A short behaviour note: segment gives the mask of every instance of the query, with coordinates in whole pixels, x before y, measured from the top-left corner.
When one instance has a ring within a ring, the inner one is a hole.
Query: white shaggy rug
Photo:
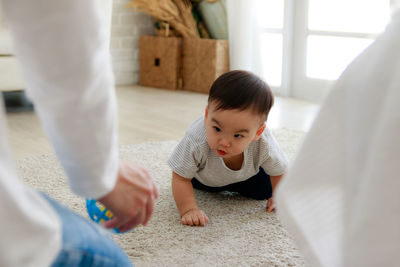
[[[196,191],[196,197],[199,207],[205,211],[210,220],[205,227],[192,227],[180,225],[180,217],[173,200],[170,183],[171,172],[166,163],[168,157],[178,141],[167,141],[165,142],[154,142],[122,147],[120,151],[122,159],[145,166],[149,169],[159,188],[160,195],[152,218],[147,227],[138,227],[131,232],[113,237],[127,253],[136,266],[304,266],[304,261],[287,233],[278,220],[275,213],[269,214],[265,211],[266,201],[250,200],[235,194],[222,193],[218,194]],[[64,174],[53,154],[34,157],[30,157],[18,161],[18,166],[20,173],[26,183],[45,192],[70,208],[87,217],[84,200],[72,194],[66,182]],[[275,136],[288,156],[292,158],[304,134],[303,132],[285,129],[274,131]]]

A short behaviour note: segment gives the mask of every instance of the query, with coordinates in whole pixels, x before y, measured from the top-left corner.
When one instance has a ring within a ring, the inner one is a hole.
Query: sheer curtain
[[[257,13],[257,4],[258,0],[228,0],[227,3],[228,31],[229,35],[230,55],[230,69],[232,70],[239,69],[251,71],[262,77],[263,75],[263,67],[261,63],[260,46],[259,40],[260,32],[260,28],[258,24]]]
[[[111,0],[100,0],[99,3],[103,17],[105,21],[105,23],[106,29],[103,29],[107,32],[108,42],[109,44],[110,42],[111,28],[112,10],[113,1]]]

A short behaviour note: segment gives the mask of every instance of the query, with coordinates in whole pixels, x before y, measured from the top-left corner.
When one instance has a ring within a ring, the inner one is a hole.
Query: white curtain
[[[258,25],[257,12],[257,6],[258,0],[227,0],[227,7],[228,27],[230,51],[230,69],[232,70],[239,69],[251,71],[262,77],[263,75],[263,71],[261,62],[259,38],[260,34],[260,28]]]
[[[112,7],[113,1],[111,0],[102,0],[98,2],[100,2],[100,5],[103,17],[105,21],[105,26],[107,27],[103,30],[106,30],[108,40],[108,44],[110,44],[111,34],[111,27],[112,11]]]

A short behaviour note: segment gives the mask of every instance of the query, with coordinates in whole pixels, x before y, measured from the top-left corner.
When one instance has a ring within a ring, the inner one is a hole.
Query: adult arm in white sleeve
[[[4,5],[14,40],[16,56],[21,64],[21,69],[28,86],[26,89],[35,106],[44,128],[66,173],[73,191],[83,197],[98,198],[105,195],[113,189],[117,177],[118,161],[116,106],[113,77],[109,55],[106,28],[96,1],[65,0],[5,0]]]

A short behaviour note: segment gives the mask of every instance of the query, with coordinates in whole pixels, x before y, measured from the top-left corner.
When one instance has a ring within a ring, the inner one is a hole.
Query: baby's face
[[[211,149],[218,155],[226,159],[241,154],[252,141],[257,141],[262,131],[259,131],[263,124],[262,116],[256,115],[250,110],[215,110],[214,106],[211,102],[206,111],[205,121],[207,141]]]

